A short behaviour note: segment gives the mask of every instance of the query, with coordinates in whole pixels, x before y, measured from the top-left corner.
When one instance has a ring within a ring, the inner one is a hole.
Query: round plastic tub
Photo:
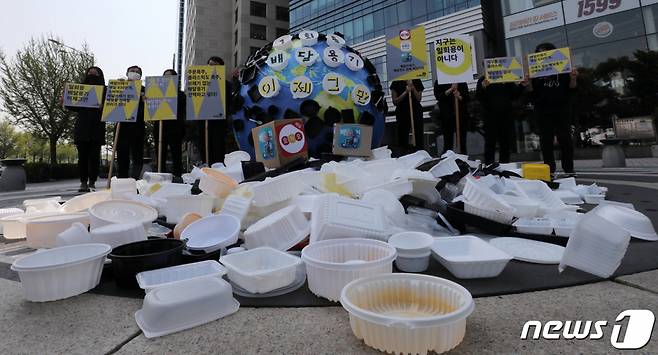
[[[229,215],[223,215],[212,215],[198,220],[188,225],[182,232],[181,238],[187,240],[187,248],[190,250],[200,251],[209,253],[233,244],[237,242],[241,224],[237,217]]]
[[[24,214],[24,210],[17,208],[6,208],[4,209],[0,209],[0,234],[4,233],[3,232],[3,230],[2,221],[1,223],[2,218],[15,216]]]
[[[111,195],[111,191],[105,190],[107,191],[100,191],[92,192],[77,196],[72,198],[59,207],[59,211],[67,213],[81,212],[85,211],[97,203],[110,199]]]
[[[87,213],[69,213],[65,214],[59,214],[47,216],[31,218],[26,224],[26,243],[28,247],[36,249],[43,248],[51,248],[56,246],[56,239],[59,234],[67,230],[75,223],[81,223],[87,226],[89,225],[89,217]]]
[[[394,247],[382,241],[358,238],[329,240],[313,243],[304,248],[301,255],[306,267],[309,289],[317,296],[326,298],[332,301],[339,301],[340,293],[344,286],[353,280],[363,277],[381,274],[390,274],[392,270],[392,264],[397,254]]]
[[[341,305],[349,312],[351,328],[356,337],[364,340],[365,344],[378,350],[393,353],[424,354],[430,351],[441,353],[454,348],[463,340],[466,328],[466,318],[474,311],[474,304],[471,294],[463,287],[451,281],[429,275],[411,274],[391,274],[363,278],[350,282],[341,292]]]
[[[219,198],[224,198],[238,185],[236,181],[224,174],[216,170],[209,168],[203,168],[202,170],[204,174],[200,179],[199,188],[206,194]]]
[[[123,200],[110,200],[97,203],[89,209],[89,215],[92,230],[96,228],[111,224],[129,223],[138,222],[142,224],[147,231],[151,224],[158,216],[158,211],[154,208],[138,202]]]
[[[105,258],[111,249],[110,245],[89,243],[91,244],[81,244],[56,248],[32,254],[17,260],[12,264],[11,269],[19,274],[24,296],[27,300],[35,302],[53,301],[70,297],[83,293],[95,287],[99,284]]]
[[[126,244],[138,241],[146,240],[147,236],[141,224],[137,223],[126,223],[122,224],[112,224],[94,229],[90,232],[90,236],[93,241],[99,243],[104,243],[109,245],[113,248]]]
[[[177,224],[181,219],[181,217],[187,213],[196,213],[202,216],[202,217],[211,214],[215,199],[213,197],[205,195],[187,195],[189,196],[180,195],[178,196],[171,196],[167,197],[167,202],[165,206],[165,214],[167,223]]]
[[[433,237],[428,234],[420,232],[402,232],[394,235],[389,239],[388,243],[396,248],[397,252],[397,257],[395,261],[397,268],[402,271],[409,272],[421,272],[426,270],[429,265],[431,251],[431,247],[434,241]]]
[[[310,224],[298,207],[294,206],[290,206],[271,214],[252,225],[244,232],[245,248],[252,249],[263,246],[268,246],[278,250],[285,251],[291,248],[306,238],[310,232]]]
[[[149,239],[151,240],[140,241],[127,244],[114,248],[108,257],[112,260],[112,266],[115,280],[118,287],[123,288],[137,288],[136,274],[140,272],[162,268],[181,264],[181,254],[184,247],[184,241],[173,239]]]
[[[0,218],[0,224],[2,224],[3,234],[4,239],[20,239],[26,237],[26,225],[29,220],[36,217],[49,216],[56,215],[59,213],[53,212],[33,212],[29,213],[25,213]]]

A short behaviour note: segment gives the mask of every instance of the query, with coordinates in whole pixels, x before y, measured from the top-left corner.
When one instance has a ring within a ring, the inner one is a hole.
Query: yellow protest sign
[[[534,78],[542,77],[566,73],[570,73],[572,69],[570,50],[567,46],[563,48],[530,54],[527,57],[529,77]]]
[[[436,79],[439,84],[448,84],[473,81],[473,76],[478,73],[475,65],[476,61],[476,55],[473,37],[469,35],[449,35],[437,39],[434,44],[434,53],[436,72]]]
[[[99,108],[101,105],[104,86],[102,85],[91,85],[70,83],[66,83],[64,91],[64,106],[69,107],[76,107]]]
[[[141,80],[110,80],[106,94],[102,115],[102,121],[107,122],[136,122],[142,85]]]
[[[425,30],[424,26],[419,26],[414,28],[391,28],[387,30],[386,35],[387,71],[388,81],[422,79],[430,79],[430,70],[429,61],[427,55]]]
[[[209,120],[226,119],[226,100],[225,83],[226,79],[224,66],[214,65],[208,65],[204,66],[191,66],[187,68],[186,89],[187,102],[186,107],[188,120]]]
[[[175,120],[177,118],[178,90],[178,76],[154,76],[146,78],[145,111],[145,121]]]
[[[524,70],[521,58],[519,57],[501,57],[497,58],[484,59],[485,75],[487,80],[491,83],[497,83],[518,82],[524,80]]]

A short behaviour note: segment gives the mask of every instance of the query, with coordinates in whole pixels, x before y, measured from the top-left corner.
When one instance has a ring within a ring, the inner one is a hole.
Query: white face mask
[[[136,72],[128,72],[127,75],[128,80],[140,80],[142,75]]]

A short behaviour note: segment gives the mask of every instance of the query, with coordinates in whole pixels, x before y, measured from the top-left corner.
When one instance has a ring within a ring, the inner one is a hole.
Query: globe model
[[[358,123],[373,126],[372,148],[378,147],[383,136],[385,124],[385,115],[383,111],[386,106],[381,84],[373,65],[356,51],[347,46],[340,34],[323,35],[313,31],[303,31],[298,34],[283,36],[262,48],[249,58],[240,72],[240,88],[234,89],[231,103],[235,133],[240,149],[249,152],[254,158],[254,138],[250,134],[254,127],[285,118],[304,118],[309,156],[317,157],[332,151],[333,127],[335,123]]]

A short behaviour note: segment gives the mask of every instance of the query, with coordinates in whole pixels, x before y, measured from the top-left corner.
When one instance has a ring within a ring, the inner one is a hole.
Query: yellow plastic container
[[[531,180],[538,180],[551,181],[550,168],[547,164],[531,163],[524,163],[522,167],[523,178]]]

